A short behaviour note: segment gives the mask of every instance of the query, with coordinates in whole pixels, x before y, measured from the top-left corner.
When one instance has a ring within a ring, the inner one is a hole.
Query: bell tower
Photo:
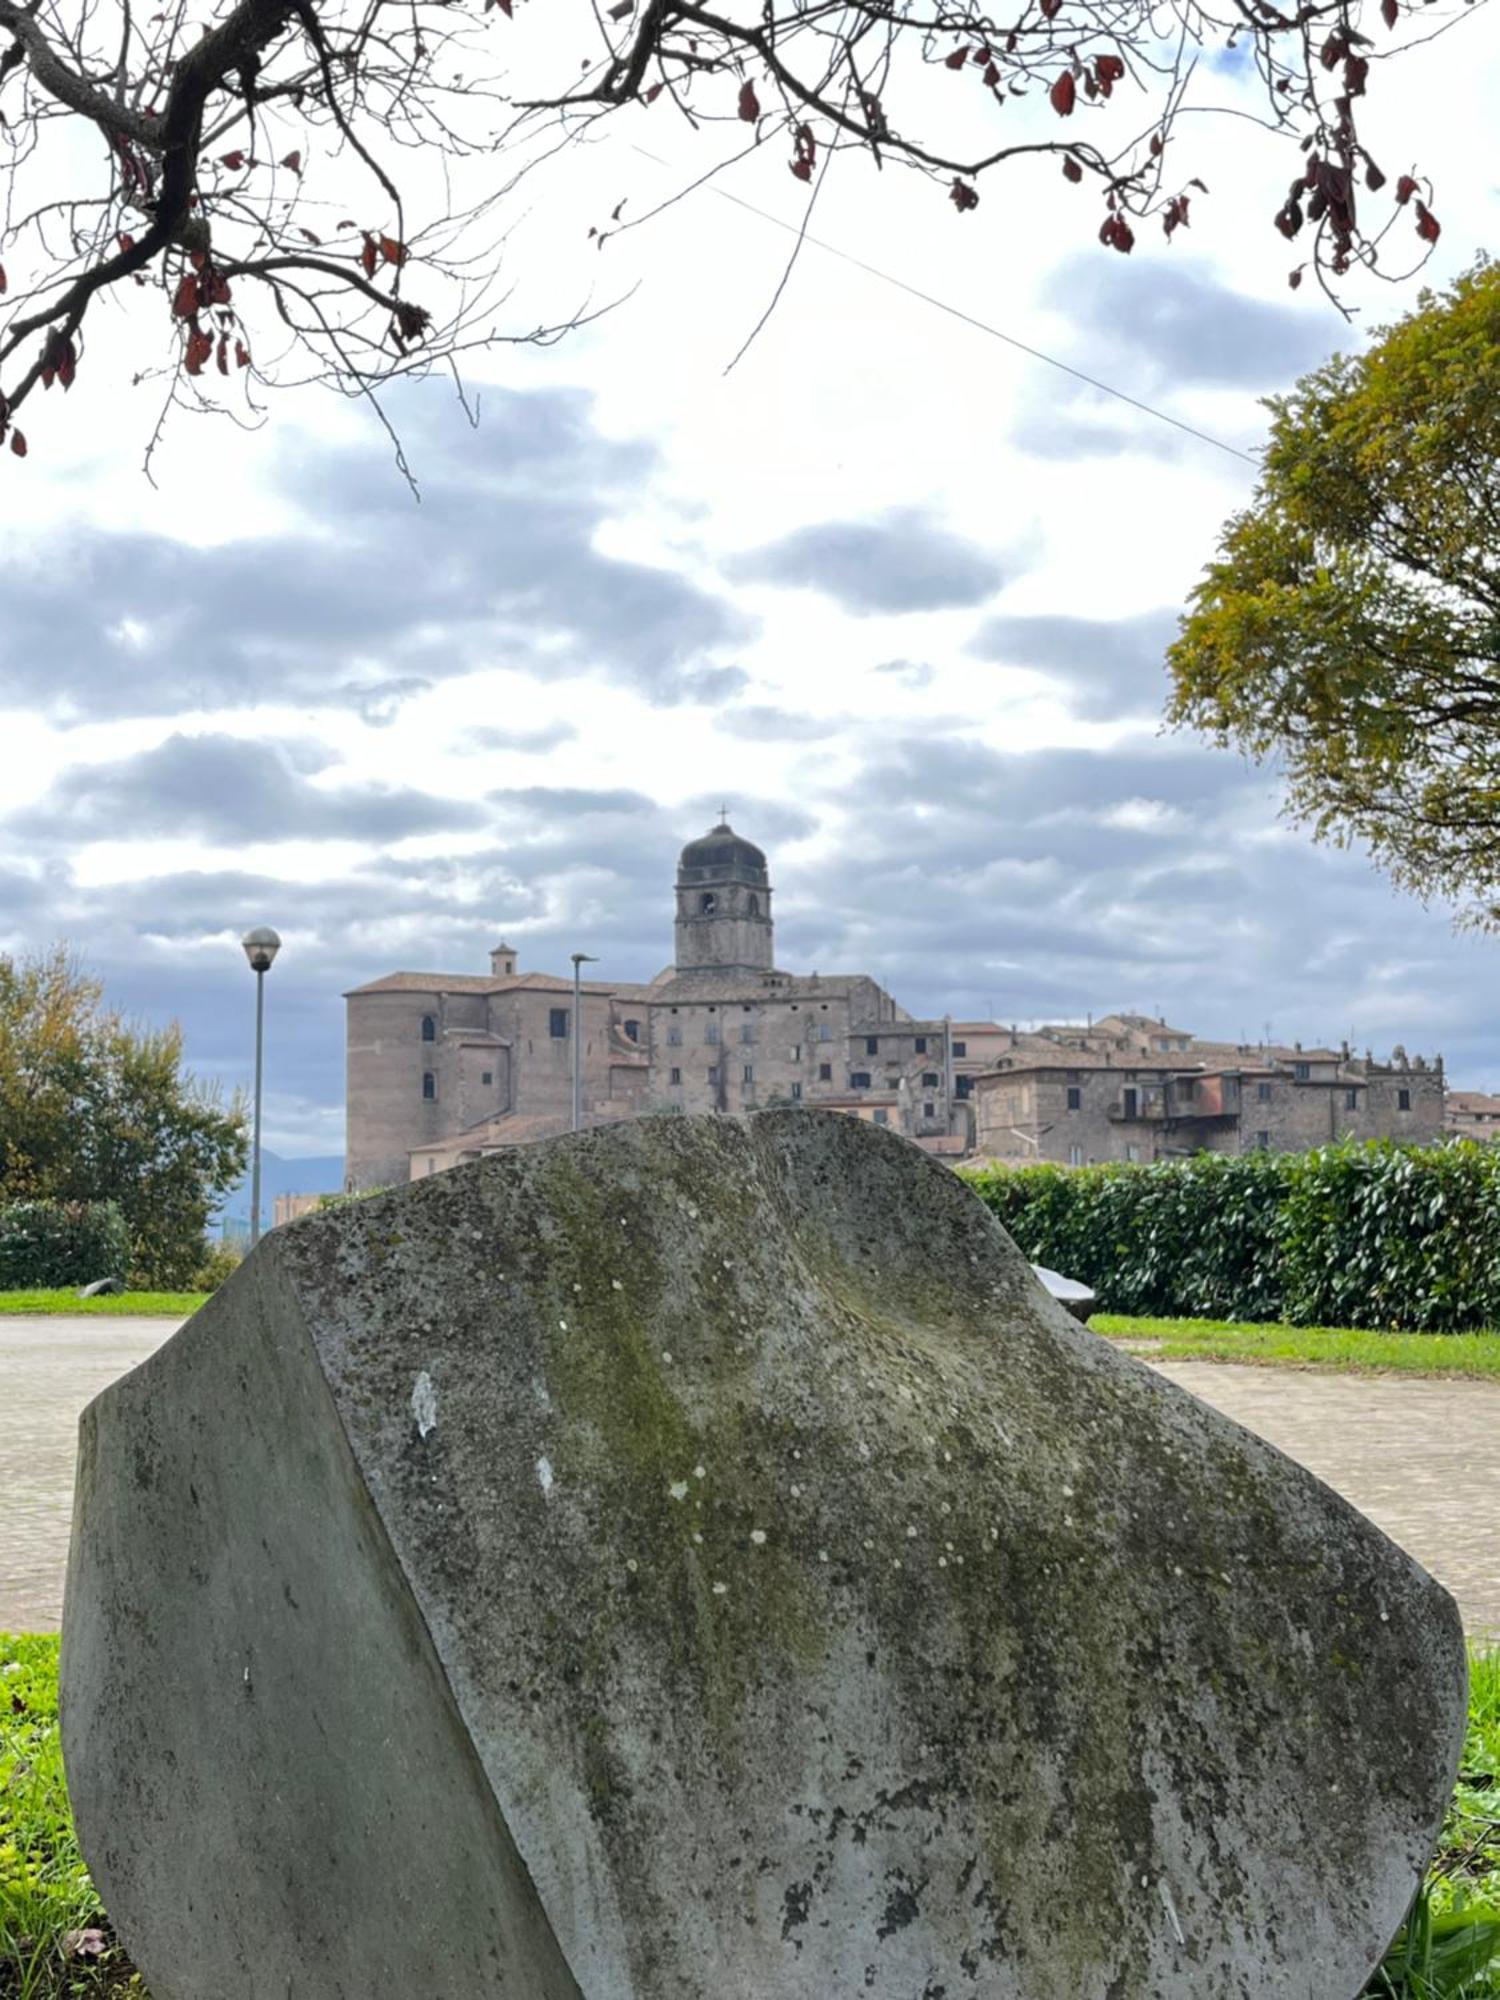
[[[762,973],[774,968],[773,925],[766,857],[760,849],[733,832],[726,816],[704,836],[683,849],[676,878],[676,973],[709,972]]]

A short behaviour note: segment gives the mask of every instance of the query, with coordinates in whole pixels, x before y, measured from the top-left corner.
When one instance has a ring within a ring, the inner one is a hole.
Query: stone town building
[[[649,1111],[736,1111],[801,1102],[843,1110],[894,1126],[934,1152],[961,1155],[969,1143],[950,1056],[948,1023],[914,1019],[869,975],[796,974],[776,968],[772,889],[763,852],[722,823],[684,849],[676,878],[675,962],[647,985],[584,981],[576,1024],[571,980],[522,970],[510,945],[496,946],[488,975],[397,972],[348,993],[346,1180],[354,1190],[389,1184],[569,1128],[574,1034],[579,1033],[584,1123],[596,1124]]]
[[[973,1080],[975,1150],[983,1158],[1015,1162],[1041,1159],[1070,1165],[1169,1159],[1200,1152],[1299,1151],[1345,1137],[1435,1141],[1443,1135],[1443,1064],[1396,1049],[1387,1063],[1341,1049],[1214,1043],[1145,1016],[1126,1013],[1081,1027],[1058,1024],[1026,1035],[1016,1031],[985,1073]]]
[[[521,969],[513,947],[495,946],[488,975],[396,972],[348,993],[346,1182],[352,1190],[387,1185],[569,1129],[575,1037],[579,1039],[583,1122],[600,1124],[646,1112],[742,1111],[774,1104],[806,1103],[888,1124],[939,1156],[1070,1162],[1159,1159],[1201,1150],[1302,1149],[1345,1134],[1436,1139],[1443,1126],[1443,1069],[1397,1050],[1388,1064],[1334,1050],[1217,1044],[1144,1015],[1117,1013],[1086,1025],[1054,1024],[1024,1032],[1002,1024],[914,1018],[868,974],[796,974],[775,964],[772,886],[763,852],[723,823],[683,849],[675,883],[675,962],[648,984],[583,981],[576,1022],[571,979]]]
[[[1450,1136],[1470,1138],[1483,1141],[1500,1141],[1500,1096],[1482,1092],[1449,1090],[1445,1100],[1445,1129]]]

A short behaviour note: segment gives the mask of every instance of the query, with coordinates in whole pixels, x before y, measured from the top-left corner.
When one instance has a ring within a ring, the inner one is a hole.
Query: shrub
[[[101,1278],[125,1279],[130,1249],[128,1231],[120,1211],[113,1203],[36,1201],[0,1204],[0,1290],[51,1289],[85,1285]]]
[[[243,1251],[232,1243],[210,1239],[205,1241],[202,1259],[193,1275],[189,1289],[193,1291],[212,1293],[225,1283],[243,1260]]]
[[[984,1168],[964,1176],[1031,1258],[1094,1286],[1103,1310],[1135,1315],[1454,1331],[1500,1325],[1500,1150],[1468,1142],[1421,1149],[1383,1142],[1345,1142],[1300,1154],[1199,1155],[1180,1161],[1073,1169],[1047,1165]]]

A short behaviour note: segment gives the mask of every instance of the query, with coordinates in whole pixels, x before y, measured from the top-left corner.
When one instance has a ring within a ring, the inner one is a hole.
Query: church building
[[[951,1023],[913,1019],[870,975],[795,974],[776,968],[772,888],[763,850],[736,834],[725,820],[683,849],[676,876],[675,962],[647,985],[584,981],[575,1020],[572,978],[520,970],[516,951],[503,942],[491,952],[490,974],[395,972],[347,993],[347,1186],[357,1191],[404,1181],[571,1128],[575,1037],[581,1069],[581,1123],[592,1125],[651,1112],[738,1112],[784,1104],[812,1104],[889,1124],[934,1152],[957,1155],[965,1149],[967,1077],[955,1078]]]

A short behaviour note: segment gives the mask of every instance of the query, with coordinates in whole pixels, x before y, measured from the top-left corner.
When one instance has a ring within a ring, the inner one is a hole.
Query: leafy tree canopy
[[[60,951],[22,962],[0,954],[0,1200],[113,1201],[130,1229],[134,1274],[149,1285],[185,1286],[202,1260],[205,1228],[214,1206],[243,1173],[249,1146],[240,1105],[226,1107],[182,1070],[182,1031],[138,1029],[105,1007],[102,987]]]
[[[1252,505],[1229,521],[1171,652],[1171,719],[1286,768],[1289,811],[1325,839],[1365,842],[1404,888],[1458,899],[1469,922],[1500,928],[1500,266],[1482,262],[1444,294],[1424,293],[1414,314],[1380,333],[1363,355],[1336,358],[1270,404],[1274,419],[1262,476]]]
[[[131,308],[166,400],[256,415],[267,387],[313,376],[356,395],[494,340],[556,336],[505,331],[503,247],[515,184],[630,109],[633,136],[658,141],[664,119],[695,149],[703,176],[761,146],[772,147],[812,202],[832,161],[845,153],[928,177],[961,219],[981,205],[980,183],[1037,164],[1077,185],[1081,228],[1108,252],[1128,253],[1147,217],[1173,236],[1201,212],[1200,112],[1256,116],[1286,144],[1267,150],[1266,224],[1303,241],[1302,263],[1333,284],[1356,263],[1379,267],[1393,227],[1397,269],[1436,242],[1440,227],[1416,164],[1376,162],[1360,136],[1361,103],[1414,42],[1430,40],[1467,10],[1458,0],[1023,0],[1000,14],[976,0],[655,0],[535,7],[527,0],[213,0],[0,0],[0,294],[0,434],[19,457],[30,449],[20,413],[37,392],[89,379],[88,344],[123,337],[101,303]],[[609,191],[601,190],[599,241],[637,221]],[[1018,185],[967,230],[1014,212],[1024,199]]]

